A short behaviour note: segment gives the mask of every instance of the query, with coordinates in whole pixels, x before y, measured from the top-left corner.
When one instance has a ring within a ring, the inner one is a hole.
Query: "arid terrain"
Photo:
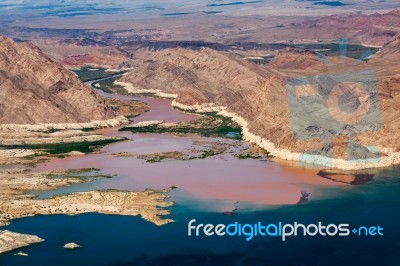
[[[164,201],[167,197],[165,194],[169,190],[161,191],[148,190],[141,192],[117,191],[108,190],[83,192],[57,196],[48,199],[38,200],[34,194],[30,194],[30,191],[41,191],[52,190],[62,187],[85,182],[89,182],[99,178],[113,178],[96,173],[89,175],[85,175],[85,172],[90,172],[94,169],[80,169],[65,173],[59,172],[31,173],[24,171],[8,171],[0,173],[1,177],[0,214],[0,226],[8,225],[14,219],[38,215],[64,214],[71,215],[93,212],[108,214],[140,216],[145,219],[158,225],[162,225],[172,221],[169,219],[162,219],[161,216],[170,213],[162,208],[172,206],[172,202]],[[3,245],[0,249],[0,254],[14,249],[45,241],[37,236],[19,234],[8,231],[0,231],[0,241]],[[57,178],[58,175],[68,175],[63,178]]]
[[[103,120],[114,118],[116,114],[105,102],[92,91],[81,83],[78,78],[58,64],[54,62],[35,47],[26,43],[16,43],[10,39],[1,37],[0,41],[1,53],[0,70],[1,68],[1,98],[3,99],[0,110],[2,124],[26,124],[49,123],[66,123],[89,122],[92,120]]]
[[[56,176],[69,175],[65,172],[53,173],[30,173],[30,167],[53,156],[81,156],[109,143],[125,140],[121,137],[108,137],[94,132],[95,129],[117,126],[128,122],[128,117],[137,115],[146,111],[147,106],[143,103],[112,100],[103,98],[90,88],[82,83],[77,76],[45,55],[41,50],[29,43],[16,43],[10,39],[0,36],[0,88],[2,97],[0,110],[1,116],[0,133],[1,137],[0,164],[6,167],[1,173],[1,195],[0,226],[6,226],[13,219],[37,215],[60,214],[75,214],[91,212],[140,216],[161,226],[171,220],[160,220],[160,216],[169,212],[160,209],[156,206],[168,207],[173,203],[162,201],[167,197],[162,192],[147,190],[143,192],[119,191],[93,191],[64,195],[44,200],[38,200],[32,191],[44,191],[95,180],[97,178],[110,177],[99,174],[80,176],[86,170],[67,172],[75,176],[60,178]],[[1,253],[44,241],[39,237],[11,232],[5,230],[0,232],[0,239],[2,243]],[[24,166],[29,168],[14,168],[15,165]],[[116,110],[120,111],[120,116]]]
[[[372,181],[374,174],[346,171],[400,165],[400,73],[398,67],[400,56],[400,11],[396,0],[376,1],[349,0],[337,1],[286,0],[283,7],[281,1],[175,1],[163,3],[145,1],[113,3],[106,1],[77,3],[68,0],[53,6],[44,1],[0,1],[0,104],[0,165],[6,167],[0,171],[0,225],[5,226],[15,219],[37,215],[97,213],[139,216],[157,225],[165,225],[173,220],[161,217],[170,213],[167,208],[174,204],[167,200],[171,188],[132,191],[112,190],[94,190],[70,193],[39,199],[37,193],[113,177],[92,169],[32,172],[31,167],[52,159],[88,155],[111,143],[135,140],[127,137],[128,133],[148,133],[181,135],[195,134],[207,137],[228,137],[234,139],[232,143],[197,141],[199,148],[184,152],[172,150],[146,153],[114,152],[113,157],[140,159],[145,163],[156,163],[164,160],[189,161],[215,156],[228,152],[236,159],[251,159],[300,161],[312,164],[319,169],[319,176],[342,183],[357,185]],[[136,116],[153,111],[147,103],[122,98],[133,95],[172,99],[172,106],[181,112],[196,115],[196,120],[167,122],[161,120],[133,122]],[[0,234],[1,253],[44,241],[41,237],[2,230]],[[253,145],[237,151],[243,140]],[[309,194],[304,191],[299,202],[307,201]],[[101,128],[112,128],[112,133],[106,133]],[[339,106],[344,102],[347,112]]]
[[[319,60],[316,53],[293,49],[285,49],[279,52],[271,62],[265,65],[255,64],[237,55],[205,48],[197,50],[180,48],[168,48],[156,51],[140,50],[132,54],[137,66],[116,83],[124,86],[130,92],[162,92],[176,98],[175,105],[183,109],[196,109],[200,111],[220,111],[236,118],[246,127],[244,139],[257,143],[277,157],[288,159],[297,159],[300,153],[313,149],[323,149],[322,139],[306,140],[299,140],[294,137],[290,112],[286,84],[290,77],[304,77],[325,74],[333,74],[338,71]],[[365,145],[373,145],[381,149],[382,156],[379,165],[385,166],[399,163],[399,135],[395,133],[399,128],[398,107],[400,99],[397,89],[399,82],[394,60],[398,54],[397,49],[398,36],[388,43],[366,63],[345,57],[346,63],[342,65],[342,58],[338,56],[329,56],[325,58],[334,65],[340,65],[340,72],[362,71],[371,68],[377,76],[377,85],[379,96],[380,114],[382,121],[382,127],[379,131],[372,128],[376,125],[371,124],[371,130],[365,129],[365,133],[358,134],[357,129],[350,129],[350,134],[356,134],[359,141]],[[345,159],[347,144],[349,140],[345,138],[335,138],[334,154],[338,158]],[[337,168],[366,168],[368,164],[349,165],[339,160],[334,163]],[[310,114],[300,119],[314,119]],[[389,54],[392,60],[382,59]],[[313,132],[309,132],[309,137],[303,138],[311,138]],[[316,109],[327,108],[322,105]],[[309,120],[308,125],[314,124]]]

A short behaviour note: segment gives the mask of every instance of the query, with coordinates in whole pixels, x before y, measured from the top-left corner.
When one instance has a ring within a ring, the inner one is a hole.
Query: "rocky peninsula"
[[[33,235],[23,234],[13,232],[6,230],[0,230],[0,254],[6,252],[19,248],[28,246],[37,243],[43,242],[45,240]]]

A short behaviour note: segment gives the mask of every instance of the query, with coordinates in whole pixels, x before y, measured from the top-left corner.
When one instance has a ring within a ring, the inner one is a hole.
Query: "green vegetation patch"
[[[203,113],[203,118],[188,122],[180,122],[172,126],[166,127],[162,127],[162,125],[152,125],[140,127],[124,127],[119,130],[122,131],[130,131],[136,133],[161,133],[184,134],[198,134],[202,136],[209,137],[221,137],[235,139],[242,139],[242,130],[240,126],[230,118],[228,117],[221,116],[214,112],[210,113]]]
[[[8,146],[2,145],[0,147],[8,149],[24,149],[41,150],[53,155],[57,155],[64,154],[74,151],[78,151],[80,152],[87,153],[95,151],[104,146],[108,144],[120,141],[125,139],[105,139],[107,140],[87,141],[71,143],[65,143],[43,144],[21,145],[12,145]]]
[[[214,146],[212,149],[208,150],[204,150],[196,151],[196,154],[191,155],[178,151],[165,152],[159,153],[149,154],[137,155],[133,154],[125,153],[114,154],[114,156],[121,157],[133,157],[135,158],[144,160],[149,163],[155,163],[160,162],[166,159],[172,159],[176,160],[185,161],[199,159],[205,159],[205,158],[221,154],[225,152],[225,149],[218,148],[218,147],[214,149]]]
[[[80,169],[70,169],[64,172],[57,173],[59,172],[50,173],[51,178],[66,178],[75,180],[90,181],[101,178],[112,178],[112,175],[105,174],[99,173],[100,169],[92,168],[84,168]]]
[[[75,74],[76,73],[82,82],[85,82],[98,79],[112,77],[112,76],[122,74],[127,72],[125,71],[117,71],[119,72],[105,71],[108,69],[104,68],[94,68],[89,66],[85,66],[80,69],[72,70]]]
[[[127,93],[124,87],[119,85],[114,84],[114,82],[120,78],[122,76],[117,76],[108,79],[97,81],[99,82],[94,82],[92,85],[93,88],[104,91],[104,92],[109,93],[127,94]]]
[[[338,43],[314,43],[310,44],[289,44],[297,48],[301,48],[314,51],[319,52],[326,56],[340,56],[340,44]],[[346,47],[346,57],[357,59],[368,60],[362,58],[367,52],[368,50],[371,54],[371,55],[376,53],[379,49],[377,48],[366,47],[358,44],[348,44]]]
[[[212,157],[213,156],[222,154],[224,151],[225,150],[220,151],[222,150],[206,150],[202,152],[200,156],[196,157],[197,156],[190,157],[190,159],[204,159],[208,157]]]
[[[257,64],[263,64],[263,65],[267,64],[272,61],[272,59],[275,57],[272,55],[268,55],[270,56],[265,56],[258,58],[249,58],[248,60],[253,62]]]
[[[160,162],[165,159],[169,159],[184,160],[186,159],[186,157],[183,153],[179,152],[166,152],[162,153],[153,154],[145,155],[141,155],[137,156],[137,158],[147,160],[145,161],[151,163]]]
[[[262,157],[262,156],[249,153],[244,153],[246,154],[238,154],[236,157],[239,159],[261,159]]]

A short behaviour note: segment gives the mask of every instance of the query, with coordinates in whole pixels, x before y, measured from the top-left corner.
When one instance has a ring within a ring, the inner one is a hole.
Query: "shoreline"
[[[162,226],[174,221],[163,216],[171,214],[167,208],[173,206],[174,202],[167,200],[170,196],[166,194],[174,188],[162,189],[150,189],[130,191],[109,189],[59,194],[43,199],[38,198],[32,191],[50,191],[76,184],[82,184],[102,178],[113,178],[98,172],[98,169],[82,168],[82,169],[33,173],[23,169],[19,170],[0,171],[0,183],[1,187],[0,202],[0,227],[6,227],[15,219],[30,217],[38,215],[76,215],[86,213],[96,213],[108,215],[141,216],[139,217],[158,226]],[[19,248],[44,241],[43,239],[34,235],[26,235],[10,231],[6,229],[0,230],[0,254]],[[64,178],[58,178],[61,174]]]
[[[364,161],[353,162],[338,158],[331,158],[319,155],[311,155],[295,152],[291,152],[290,150],[277,148],[274,143],[269,140],[256,135],[250,132],[248,126],[248,122],[243,118],[235,113],[227,111],[227,107],[214,106],[213,104],[207,104],[190,106],[179,103],[175,100],[171,103],[175,107],[184,111],[193,111],[201,113],[204,112],[217,112],[219,115],[229,117],[242,127],[243,140],[247,141],[267,150],[272,155],[282,160],[295,161],[333,169],[344,170],[359,170],[381,168],[393,166],[400,164],[400,152],[394,152],[393,149],[388,148],[378,147],[382,153],[388,154],[388,156],[380,158],[379,162],[375,163],[371,163]]]
[[[327,168],[341,170],[360,170],[381,168],[394,166],[400,164],[400,152],[395,152],[392,148],[377,147],[381,153],[388,155],[380,158],[379,162],[372,163],[365,160],[360,160],[356,162],[346,160],[339,158],[331,158],[319,155],[311,155],[297,152],[293,152],[287,149],[277,148],[274,143],[269,140],[256,135],[250,132],[247,121],[242,117],[235,113],[228,111],[228,108],[223,106],[216,106],[212,103],[210,103],[199,105],[186,105],[176,101],[178,94],[165,93],[160,90],[135,89],[133,84],[119,81],[115,81],[114,84],[122,86],[130,93],[134,94],[145,93],[152,93],[157,96],[163,98],[173,99],[171,105],[175,108],[185,111],[189,111],[197,113],[215,112],[219,115],[231,118],[234,121],[242,128],[243,140],[254,144],[268,151],[273,156],[286,161],[292,161],[315,165],[318,168],[323,169]]]
[[[14,232],[7,230],[0,230],[0,254],[8,252],[13,250],[16,249],[29,246],[35,244],[45,241],[45,240],[41,238],[34,235],[24,234]]]
[[[95,146],[99,146],[118,141],[122,141],[126,138],[118,137],[109,137],[95,133],[95,129],[114,127],[130,122],[123,116],[119,116],[112,119],[87,122],[83,123],[60,123],[26,124],[4,124],[0,125],[0,164],[33,164],[40,160],[40,155],[77,155],[94,149]]]
[[[107,120],[93,120],[89,122],[73,123],[51,123],[29,124],[0,124],[0,130],[24,130],[37,131],[42,132],[40,131],[59,130],[70,130],[93,129],[97,129],[101,128],[118,126],[125,123],[128,123],[129,121],[126,117],[122,116],[118,116]]]

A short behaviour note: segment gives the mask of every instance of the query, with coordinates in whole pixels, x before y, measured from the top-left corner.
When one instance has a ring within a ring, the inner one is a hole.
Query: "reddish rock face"
[[[0,123],[7,124],[63,123],[88,122],[91,120],[103,120],[112,118],[117,114],[106,104],[104,100],[81,82],[73,73],[53,61],[43,54],[39,48],[27,43],[16,43],[12,40],[0,36]]]

